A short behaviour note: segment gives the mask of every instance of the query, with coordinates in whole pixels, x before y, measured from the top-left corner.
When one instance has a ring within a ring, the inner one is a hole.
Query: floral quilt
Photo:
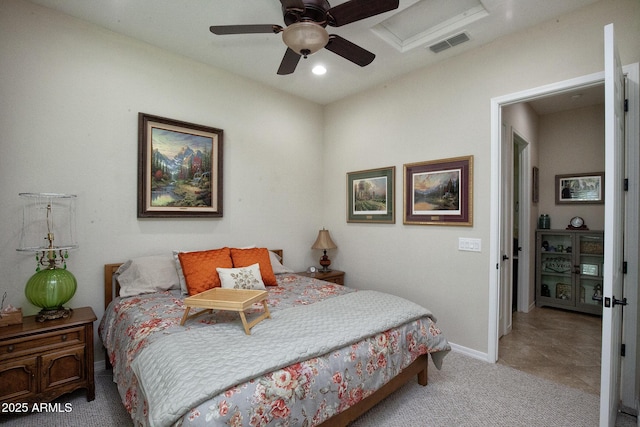
[[[244,426],[314,426],[360,401],[382,386],[422,354],[440,352],[444,354],[451,348],[431,318],[420,318],[335,351],[279,369],[233,387],[188,411],[175,425]],[[177,290],[116,299],[111,304],[100,323],[99,332],[113,366],[113,374],[124,404],[136,425],[147,425],[148,403],[142,398],[136,378],[131,369],[131,363],[141,351],[152,343],[169,335],[196,328],[213,327],[217,324],[236,322],[240,332],[242,327],[237,313],[225,311],[203,315],[187,322],[184,327],[179,325],[184,310],[183,297]],[[268,303],[271,312],[294,306],[310,304],[355,290],[349,288],[293,274],[278,275],[278,286],[266,288],[269,292]],[[262,304],[257,304],[247,312],[248,317],[262,312]]]

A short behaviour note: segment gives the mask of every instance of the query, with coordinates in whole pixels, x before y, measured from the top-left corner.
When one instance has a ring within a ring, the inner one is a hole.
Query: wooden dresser
[[[97,319],[91,307],[72,309],[71,315],[67,318],[37,322],[34,316],[24,317],[22,324],[14,325],[0,328],[0,402],[17,402],[21,403],[40,402],[48,402],[64,394],[82,388],[86,389],[87,401],[95,400],[93,341],[93,322]]]

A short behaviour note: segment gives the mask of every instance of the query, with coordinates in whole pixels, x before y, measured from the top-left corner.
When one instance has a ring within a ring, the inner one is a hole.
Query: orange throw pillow
[[[205,291],[215,287],[220,287],[221,283],[216,268],[232,268],[233,266],[229,248],[225,247],[220,249],[201,251],[178,253],[189,295],[194,295]]]
[[[260,269],[260,273],[262,277],[264,284],[268,286],[277,286],[277,281],[272,268],[268,250],[265,248],[254,248],[246,249],[230,248],[234,268],[247,267],[252,265],[258,262]]]

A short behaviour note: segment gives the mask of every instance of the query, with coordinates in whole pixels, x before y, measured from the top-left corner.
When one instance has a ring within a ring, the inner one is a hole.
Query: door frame
[[[497,97],[491,99],[491,184],[489,278],[489,288],[488,345],[487,360],[492,363],[497,362],[500,319],[500,279],[501,245],[503,220],[501,216],[502,202],[502,134],[503,130],[502,115],[502,107],[592,86],[604,84],[604,71],[595,73]],[[627,175],[630,181],[628,194],[626,220],[625,250],[628,255],[637,259],[640,244],[638,203],[640,190],[639,175],[640,132],[638,118],[640,113],[639,74],[639,67],[636,63],[622,67],[629,81],[628,102],[629,107],[628,118],[635,118],[627,123]],[[626,354],[622,370],[622,389],[621,396],[623,406],[638,409],[636,399],[639,386],[634,380],[625,382],[623,378],[635,379],[637,361],[639,357],[637,349],[638,311],[638,287],[626,286],[625,292],[629,305],[625,308],[623,341],[626,345]],[[640,264],[630,266],[625,279],[625,284],[638,283]]]
[[[627,145],[626,124],[627,117],[624,106],[626,97],[625,88],[625,78],[614,34],[614,24],[608,24],[604,28],[605,107],[605,130],[604,134],[605,148],[605,159],[604,206],[604,254],[602,292],[603,299],[600,398],[600,427],[614,427],[621,401],[622,362],[623,358],[621,352],[623,340],[622,322],[623,316],[623,306],[615,304],[616,295],[623,295],[625,282],[624,263],[626,258],[624,245],[626,208],[626,193],[624,187],[626,176],[626,149]]]
[[[640,286],[626,286],[633,283],[640,284],[640,262],[631,262],[626,275],[624,295],[629,301],[629,305],[624,307],[623,326],[623,341],[626,345],[626,355],[623,359],[621,392],[622,406],[640,411],[640,401],[636,400],[640,397],[640,379],[624,381],[624,378],[637,378],[638,372],[632,367],[640,365],[640,355],[638,339],[639,311],[640,300],[639,296]],[[626,77],[628,106],[626,127],[627,139],[627,155],[626,175],[629,184],[626,194],[626,206],[640,207],[640,62],[622,67]],[[624,251],[628,260],[640,260],[640,209],[628,209],[626,213],[626,230]],[[632,339],[626,337],[637,337]]]
[[[519,155],[519,210],[518,214],[519,232],[518,245],[521,249],[518,254],[518,271],[517,302],[517,311],[524,312],[528,312],[530,308],[529,299],[531,288],[530,278],[531,278],[530,270],[531,239],[530,231],[531,227],[532,191],[532,173],[528,172],[532,170],[530,155],[531,146],[529,140],[512,128],[512,143],[515,151],[517,148]]]
[[[511,332],[512,324],[512,315],[511,311],[512,301],[513,261],[513,153],[514,146],[513,141],[513,129],[502,123],[500,168],[502,177],[500,190],[502,223],[499,243],[500,247],[499,289],[499,311],[498,338]]]

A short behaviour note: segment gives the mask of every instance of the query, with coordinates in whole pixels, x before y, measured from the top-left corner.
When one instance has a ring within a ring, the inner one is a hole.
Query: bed
[[[121,290],[123,264],[105,264],[105,313],[99,325],[99,333],[105,349],[107,367],[111,368],[123,403],[136,425],[231,426],[345,426],[417,375],[418,384],[427,385],[428,355],[438,369],[450,347],[429,311],[401,298],[373,291],[360,291],[296,274],[282,265],[282,250],[270,250],[267,259],[250,267],[272,271],[271,284],[264,287],[269,293],[267,301],[272,316],[253,327],[249,336],[244,333],[238,313],[217,310],[197,317],[180,326],[185,295],[184,276],[193,278],[180,270],[181,263],[175,251],[170,258],[162,255],[146,266],[147,282],[140,293]],[[177,272],[178,284],[162,279],[162,269],[171,277],[169,262]],[[264,308],[258,302],[245,312],[249,318],[258,316]],[[245,273],[249,266],[229,269],[238,277],[237,271]],[[144,266],[148,257],[141,257],[137,261]],[[220,268],[220,278],[230,272]],[[136,259],[125,264],[135,265]]]

